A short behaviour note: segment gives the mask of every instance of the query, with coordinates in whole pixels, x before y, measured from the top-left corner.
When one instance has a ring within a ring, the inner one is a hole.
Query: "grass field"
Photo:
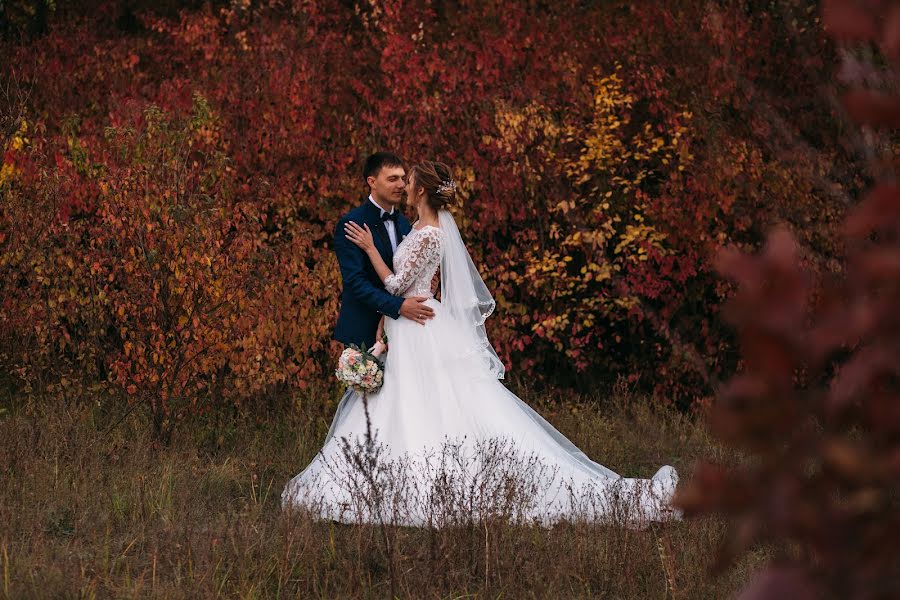
[[[113,427],[122,413],[97,402],[72,402],[66,405],[35,401],[12,404],[0,417],[0,592],[4,598],[272,598],[607,598],[723,598],[735,593],[765,557],[761,550],[717,577],[710,577],[707,569],[726,530],[716,519],[672,523],[643,530],[604,526],[559,525],[548,530],[499,522],[440,530],[341,525],[281,512],[279,496],[286,481],[308,463],[324,437],[339,393],[330,392],[292,398],[292,408],[254,419],[200,419],[182,426],[169,448],[155,445],[138,410]],[[660,464],[672,464],[686,477],[698,456],[728,458],[695,420],[619,391],[609,399],[582,399],[558,411],[539,401],[534,393],[519,390],[527,401],[594,459],[627,476],[649,477]]]

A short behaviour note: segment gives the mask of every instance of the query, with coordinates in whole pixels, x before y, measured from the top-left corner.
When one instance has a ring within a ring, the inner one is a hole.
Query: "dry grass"
[[[642,530],[596,525],[559,525],[549,529],[512,525],[502,521],[433,530],[335,524],[280,511],[281,488],[313,457],[327,430],[338,393],[294,398],[294,409],[259,420],[201,421],[184,425],[169,448],[156,448],[140,415],[131,416],[106,433],[119,416],[95,403],[61,405],[34,402],[11,407],[0,415],[0,595],[9,598],[85,597],[184,598],[240,597],[411,598],[724,598],[736,591],[764,556],[756,553],[719,578],[711,579],[706,571],[724,532],[722,524],[714,520],[674,523]],[[649,477],[661,463],[673,464],[685,476],[696,457],[721,454],[700,425],[680,414],[652,408],[651,404],[620,391],[611,401],[582,402],[556,412],[532,400],[532,405],[596,460],[627,476]]]

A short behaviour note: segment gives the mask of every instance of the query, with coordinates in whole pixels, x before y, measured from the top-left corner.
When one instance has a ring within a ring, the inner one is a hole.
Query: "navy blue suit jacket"
[[[365,252],[346,237],[344,226],[350,220],[361,226],[366,222],[372,232],[376,249],[389,267],[393,267],[393,252],[387,230],[380,217],[380,209],[367,199],[362,205],[350,211],[339,220],[334,231],[334,248],[340,268],[343,282],[340,312],[332,338],[345,344],[363,344],[364,348],[370,348],[374,343],[378,323],[382,314],[397,319],[404,299],[388,293]],[[395,227],[398,245],[411,229],[409,221],[400,213]]]

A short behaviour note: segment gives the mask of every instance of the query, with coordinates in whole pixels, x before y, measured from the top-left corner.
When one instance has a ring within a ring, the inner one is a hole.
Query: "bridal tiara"
[[[436,188],[437,194],[442,194],[448,191],[456,191],[456,184],[454,180],[451,179],[444,181]]]

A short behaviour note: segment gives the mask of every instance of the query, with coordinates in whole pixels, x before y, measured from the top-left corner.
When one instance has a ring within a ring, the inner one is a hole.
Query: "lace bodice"
[[[431,287],[431,281],[440,263],[443,247],[443,233],[439,227],[425,226],[420,229],[413,229],[398,246],[394,256],[394,273],[386,278],[384,282],[386,290],[393,295],[400,295],[404,297],[423,296],[432,296]]]

